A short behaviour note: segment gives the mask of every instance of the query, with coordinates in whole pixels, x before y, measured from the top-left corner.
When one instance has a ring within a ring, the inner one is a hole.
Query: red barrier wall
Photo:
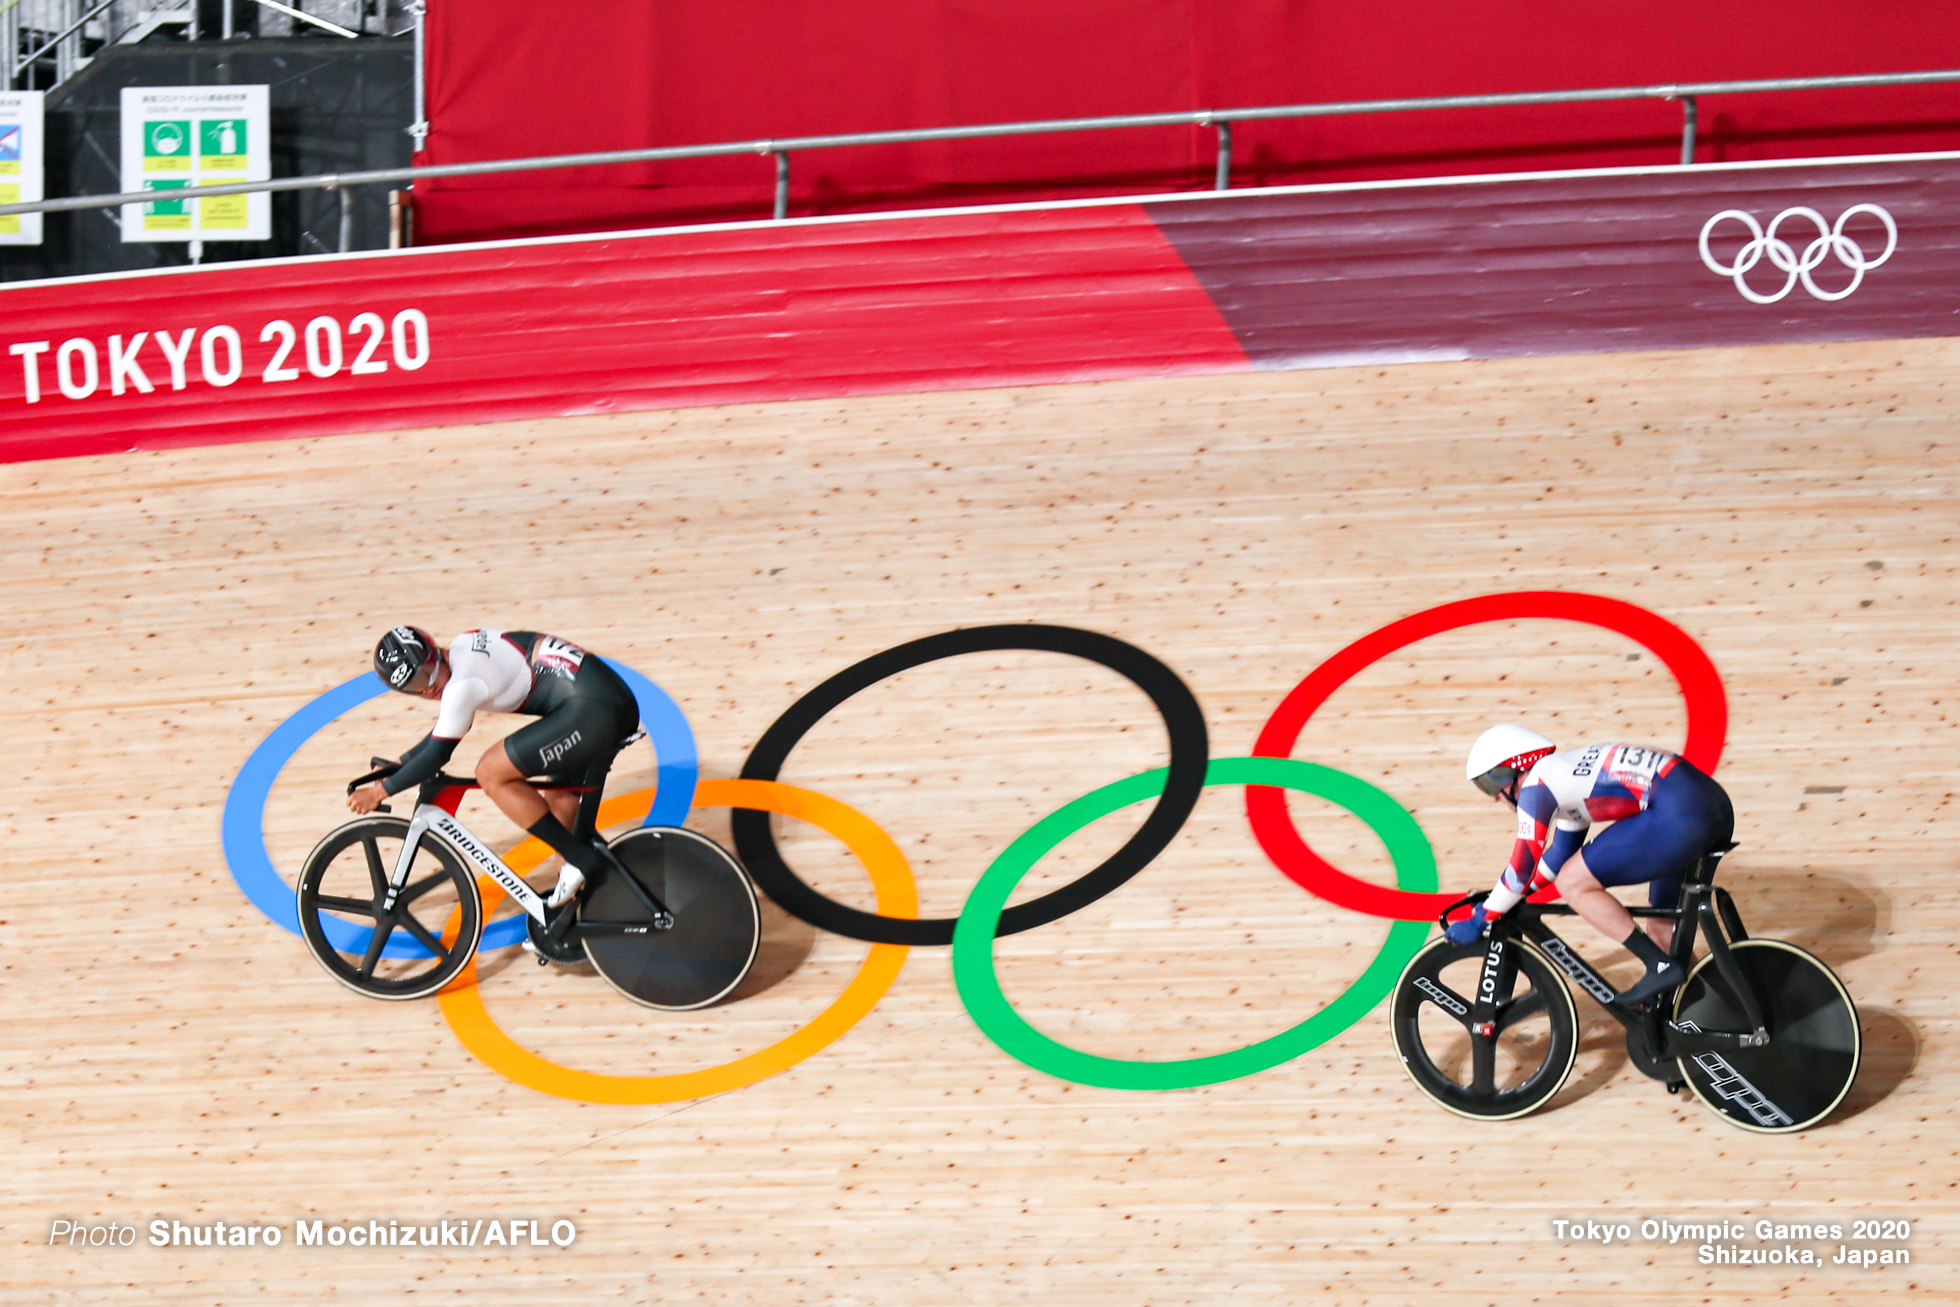
[[[1960,67],[1960,6],[1937,0],[1853,6],[1838,0],[1740,0],[1721,6],[1662,0],[1639,4],[1550,0],[1383,0],[1365,5],[1318,0],[1087,0],[1047,5],[951,0],[858,0],[786,5],[776,0],[588,0],[571,12],[518,0],[430,0],[430,162],[1034,119],[1377,98]],[[1679,160],[1680,106],[1641,102],[1403,114],[1240,125],[1234,179],[1251,186],[1524,170],[1668,164]],[[1216,155],[1211,130],[1171,128],[816,152],[793,157],[794,215],[1208,188]],[[422,184],[418,239],[431,242],[769,216],[773,162],[750,157]],[[1717,97],[1702,104],[1703,162],[1942,149],[1960,147],[1960,86]]]
[[[11,460],[177,445],[731,402],[1338,364],[1709,345],[1960,335],[1960,154],[1791,165],[1734,165],[1287,190],[883,218],[833,219],[206,267],[0,288],[0,459]]]
[[[1517,177],[1500,182],[1188,199],[1146,206],[1208,290],[1256,368],[1276,369],[1358,363],[1960,334],[1960,160],[1951,155],[1908,160]],[[1714,271],[1742,267],[1741,280]]]
[[[0,288],[0,339],[26,356],[0,358],[0,460],[203,443],[798,397],[1111,378],[1249,367],[1203,288],[1142,209],[1130,206],[796,225],[294,260]],[[133,351],[149,389],[114,371],[114,356]],[[189,351],[174,370],[167,351]],[[426,357],[416,316],[427,324]]]

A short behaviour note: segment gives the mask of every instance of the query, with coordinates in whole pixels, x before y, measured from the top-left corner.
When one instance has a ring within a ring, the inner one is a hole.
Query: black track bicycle
[[[1578,1017],[1568,977],[1625,1027],[1629,1059],[1675,1094],[1685,1085],[1714,1112],[1744,1129],[1775,1134],[1801,1130],[1822,1121],[1843,1100],[1858,1072],[1862,1040],[1857,1012],[1843,984],[1823,962],[1793,944],[1749,937],[1729,893],[1712,882],[1728,846],[1702,857],[1673,908],[1632,908],[1634,916],[1673,919],[1672,961],[1688,970],[1688,979],[1672,993],[1631,1009],[1618,1003],[1613,987],[1550,928],[1547,918],[1574,914],[1570,905],[1522,903],[1492,922],[1487,938],[1462,946],[1438,938],[1411,959],[1394,991],[1391,1033],[1403,1066],[1418,1089],[1445,1109],[1474,1120],[1505,1120],[1526,1115],[1553,1099],[1570,1075],[1578,1050]],[[1478,893],[1452,904],[1440,917],[1483,900]],[[1709,951],[1698,964],[1693,957],[1698,932]]]
[[[532,782],[540,789],[568,790],[581,795],[574,835],[599,850],[603,864],[572,899],[554,909],[457,819],[456,808],[476,781],[440,774],[421,784],[411,819],[377,813],[347,823],[326,836],[307,857],[296,890],[302,935],[316,960],[340,983],[368,997],[403,1001],[430,996],[455,979],[476,953],[485,924],[477,873],[488,875],[523,910],[528,940],[540,964],[589,962],[610,985],[644,1007],[678,1011],[704,1007],[726,996],[746,977],[758,950],[761,923],[755,891],[740,864],[716,842],[683,827],[639,827],[609,841],[597,837],[596,822],[607,763],[579,777],[548,777]],[[373,758],[374,770],[350,783],[347,791],[392,774],[400,764]]]

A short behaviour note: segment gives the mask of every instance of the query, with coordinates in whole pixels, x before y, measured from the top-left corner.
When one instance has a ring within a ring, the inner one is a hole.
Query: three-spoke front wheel
[[[298,922],[309,949],[325,970],[344,985],[367,996],[391,1000],[417,999],[433,994],[454,978],[474,955],[481,932],[481,901],[472,876],[449,846],[427,835],[419,842],[401,890],[391,893],[391,882],[410,824],[403,818],[377,814],[351,822],[328,834],[307,857],[297,887]]]
[[[1418,1089],[1447,1110],[1472,1119],[1503,1120],[1529,1114],[1551,1099],[1565,1083],[1577,1058],[1578,1024],[1575,1004],[1561,975],[1539,949],[1524,939],[1509,940],[1505,962],[1491,980],[1496,1013],[1491,1034],[1477,1032],[1473,1016],[1488,949],[1486,940],[1460,946],[1438,938],[1410,960],[1393,995],[1391,1032],[1402,1065]]]

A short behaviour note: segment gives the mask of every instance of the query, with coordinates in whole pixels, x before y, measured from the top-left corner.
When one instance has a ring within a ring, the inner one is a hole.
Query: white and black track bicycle
[[[455,979],[475,955],[486,926],[477,875],[487,875],[523,911],[527,936],[541,963],[589,961],[604,979],[627,998],[646,1007],[679,1011],[704,1007],[726,997],[746,977],[758,951],[760,919],[755,891],[740,864],[716,842],[682,827],[639,827],[607,842],[594,830],[607,765],[600,765],[581,778],[549,777],[533,782],[541,789],[569,790],[581,795],[574,835],[599,849],[603,864],[573,899],[554,910],[457,818],[456,809],[477,782],[440,773],[420,786],[410,819],[379,812],[347,823],[326,836],[307,857],[296,888],[301,931],[314,957],[340,984],[369,997],[403,1001],[431,996]],[[374,758],[374,770],[349,784],[348,790],[392,774],[400,764]]]

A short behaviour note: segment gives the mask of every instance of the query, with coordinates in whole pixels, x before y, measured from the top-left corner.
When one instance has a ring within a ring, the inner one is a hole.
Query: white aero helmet
[[[1541,758],[1555,751],[1554,742],[1526,727],[1512,722],[1491,727],[1480,735],[1470,750],[1466,764],[1466,777],[1485,793],[1493,796],[1503,793],[1526,771]]]

